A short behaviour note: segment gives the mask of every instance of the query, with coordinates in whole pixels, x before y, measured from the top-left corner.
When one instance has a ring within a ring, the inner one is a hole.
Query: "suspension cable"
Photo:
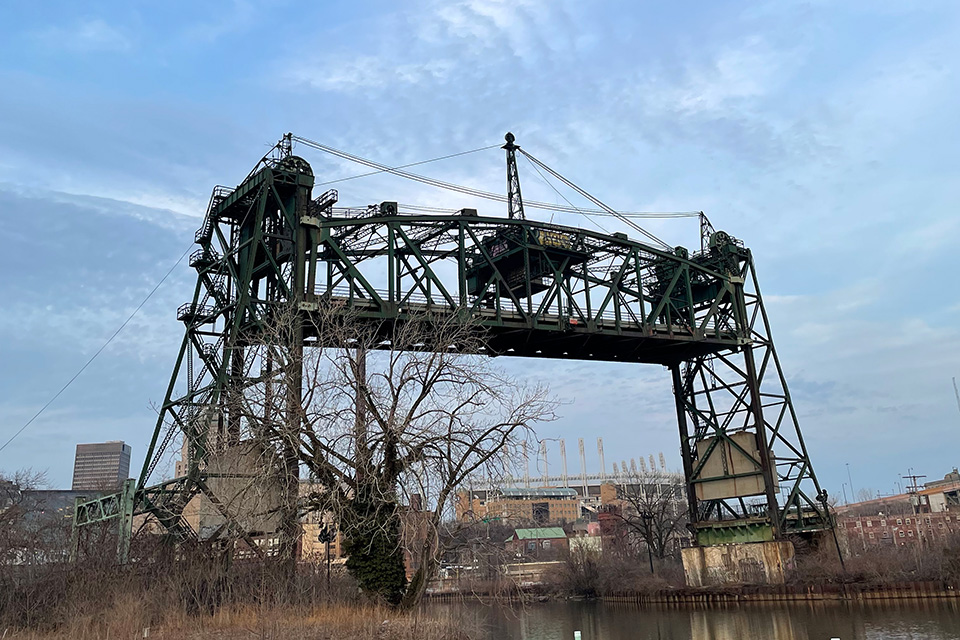
[[[536,165],[542,168],[549,173],[582,196],[590,201],[595,205],[606,211],[649,239],[670,250],[671,246],[653,234],[647,231],[629,219],[605,204],[530,154],[524,150],[520,149],[521,153]]]
[[[501,145],[498,144],[400,166],[392,167],[349,153],[297,135],[292,135],[290,139],[304,145],[343,159],[375,169],[375,171],[319,184],[323,185],[383,173],[388,173],[425,184],[471,196],[503,203],[507,203],[507,196],[443,181],[406,171],[404,168],[490,149]],[[694,217],[700,214],[695,211],[673,212],[632,212],[624,213],[614,211],[605,205],[600,209],[579,208],[542,202],[524,200],[525,207],[558,212],[597,215],[607,215],[642,218],[671,218]]]
[[[546,184],[570,206],[576,208],[570,200],[561,192],[544,176],[539,167],[527,158],[527,160],[535,170],[544,183]],[[577,209],[578,212],[599,228],[605,233],[609,233],[608,230],[594,220],[590,215]],[[553,219],[553,214],[551,214],[551,223]]]
[[[438,157],[427,160],[420,161],[388,168],[379,169],[372,171],[333,180],[318,183],[314,186],[324,186],[356,179],[370,176],[386,172],[392,172],[397,170],[457,157],[491,149],[501,146],[499,143],[493,145]]]

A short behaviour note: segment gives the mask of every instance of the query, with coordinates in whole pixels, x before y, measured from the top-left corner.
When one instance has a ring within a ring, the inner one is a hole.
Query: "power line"
[[[123,323],[89,359],[60,389],[48,402],[0,447],[0,453],[26,429],[81,375],[117,336],[137,314],[189,253],[192,244],[185,251]]]

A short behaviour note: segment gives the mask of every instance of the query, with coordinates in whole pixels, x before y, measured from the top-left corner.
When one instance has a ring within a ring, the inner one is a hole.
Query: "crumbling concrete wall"
[[[794,548],[791,542],[769,542],[744,543],[682,549],[682,558],[687,586],[695,587],[729,585],[738,584],[784,584],[787,574],[794,569]]]
[[[279,520],[277,513],[281,503],[280,483],[275,473],[276,465],[275,455],[255,441],[246,441],[228,447],[211,455],[208,460],[206,470],[208,478],[207,484],[220,506],[214,504],[205,494],[198,494],[184,507],[183,516],[202,540],[219,531],[226,522],[223,512],[228,514],[236,525],[251,535],[261,535],[276,532]]]

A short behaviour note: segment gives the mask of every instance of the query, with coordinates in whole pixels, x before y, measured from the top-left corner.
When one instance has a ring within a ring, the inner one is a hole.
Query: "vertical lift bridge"
[[[120,528],[119,556],[126,558],[133,515],[150,513],[174,537],[181,540],[224,533],[194,531],[183,518],[183,508],[198,493],[216,501],[210,486],[209,460],[219,451],[242,442],[250,425],[228,402],[228,390],[281,383],[256,345],[258,335],[267,335],[279,307],[292,304],[307,322],[311,314],[335,310],[382,329],[388,345],[390,328],[426,314],[462,318],[482,331],[485,355],[662,364],[672,377],[691,527],[697,545],[779,540],[832,527],[825,496],[813,472],[771,333],[750,249],[701,218],[701,246],[696,250],[664,248],[617,233],[608,234],[526,219],[516,164],[517,151],[566,181],[516,145],[512,133],[506,137],[508,218],[485,216],[470,208],[443,214],[408,213],[391,200],[362,209],[337,209],[337,191],[313,194],[315,178],[308,162],[292,153],[292,143],[321,146],[289,133],[237,187],[215,187],[189,262],[198,274],[192,299],[176,311],[186,329],[140,477],[117,494],[77,504],[75,528],[114,520]],[[158,483],[150,482],[164,453],[181,438],[188,454],[181,477]],[[302,328],[296,340],[299,347],[336,346]],[[299,402],[299,390],[287,389],[288,402]]]

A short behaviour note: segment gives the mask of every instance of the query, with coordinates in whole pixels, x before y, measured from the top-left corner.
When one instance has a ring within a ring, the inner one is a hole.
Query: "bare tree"
[[[661,559],[673,555],[679,547],[679,538],[686,533],[687,507],[683,492],[683,481],[680,475],[658,470],[627,473],[623,475],[617,485],[617,496],[620,508],[618,515],[635,537],[639,537],[654,556]]]
[[[46,471],[37,471],[27,468],[8,473],[0,472],[0,565],[27,564],[37,561],[43,557],[49,546],[48,542],[54,531],[59,533],[60,523],[55,516],[44,514],[43,505],[36,504],[36,500],[29,497],[30,491],[47,487],[48,482]]]
[[[375,321],[344,313],[342,309],[325,306],[305,317],[294,310],[278,311],[272,335],[259,337],[261,362],[268,362],[270,375],[232,395],[241,403],[250,434],[270,441],[274,452],[292,451],[320,489],[301,498],[299,509],[330,511],[344,536],[349,568],[364,589],[407,607],[417,604],[437,571],[444,550],[439,532],[457,488],[469,477],[501,477],[535,423],[553,419],[554,403],[543,386],[525,384],[502,373],[483,352],[483,333],[462,317],[445,314],[414,315],[402,322]],[[404,553],[415,569],[408,587],[404,569]],[[289,341],[305,335],[308,348],[299,349]],[[290,403],[291,388],[300,390],[298,403]],[[280,465],[289,474],[289,462]]]

